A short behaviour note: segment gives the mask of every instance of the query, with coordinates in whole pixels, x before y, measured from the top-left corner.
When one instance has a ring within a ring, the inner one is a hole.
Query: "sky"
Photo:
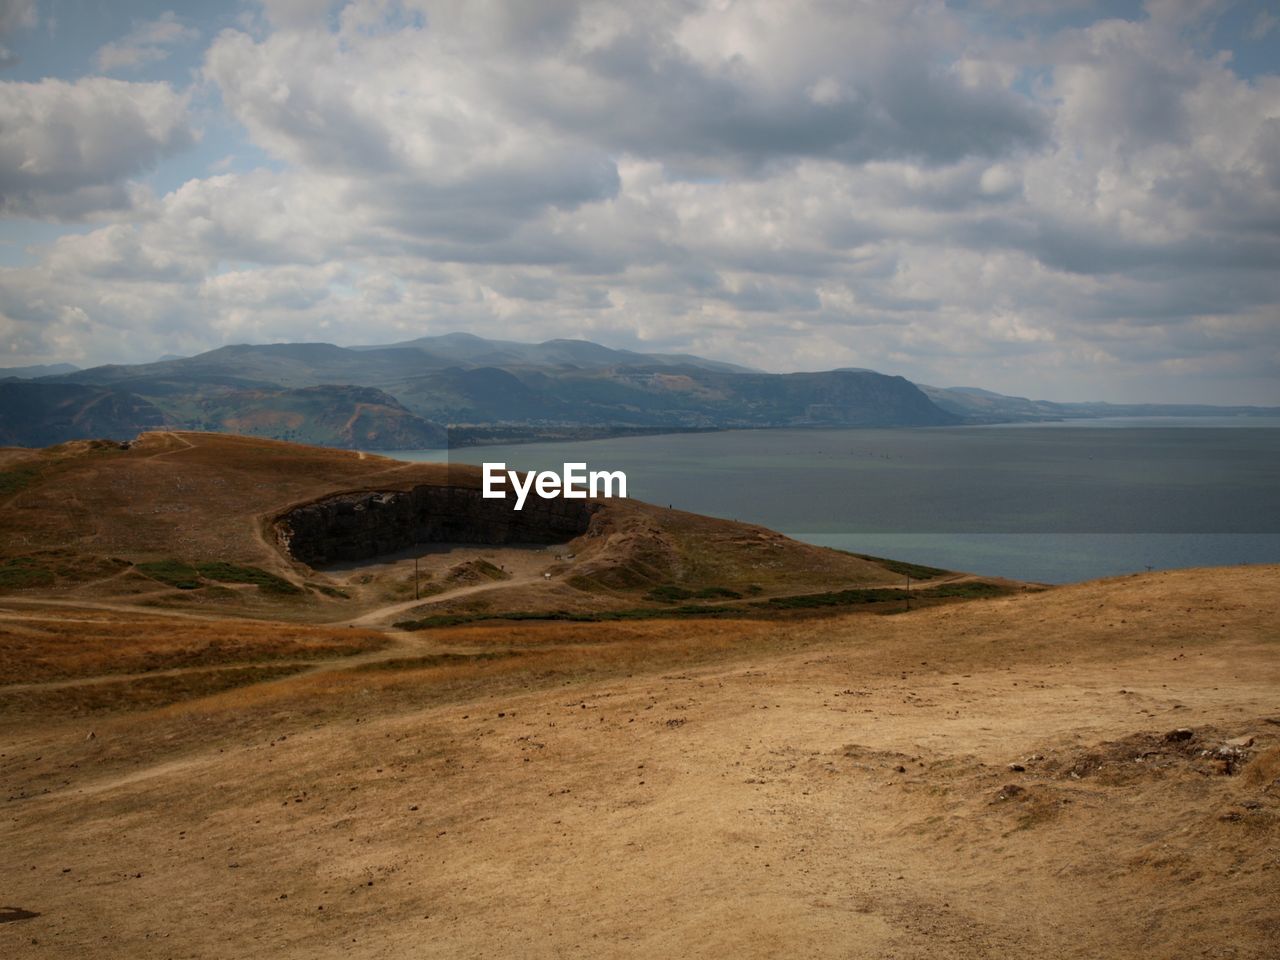
[[[66,0],[0,0],[0,364],[140,362],[238,343],[303,341],[369,345],[455,331],[516,340],[581,338],[631,350],[689,352],[778,372],[861,366],[939,386],[970,385],[1041,399],[1280,404],[1280,4],[1204,0],[1105,3],[1086,0],[830,0],[650,0],[644,3],[561,0],[277,0],[191,3]]]

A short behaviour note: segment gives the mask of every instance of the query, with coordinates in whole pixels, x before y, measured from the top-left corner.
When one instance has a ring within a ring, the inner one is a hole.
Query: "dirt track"
[[[105,721],[89,741],[82,721],[4,734],[6,904],[39,915],[0,924],[0,953],[15,957],[774,957],[1278,957],[1280,945],[1280,567],[1159,574],[886,617],[865,616],[756,627],[687,622],[688,663],[659,663],[657,650],[675,624],[631,625],[628,637],[653,635],[654,667],[583,682],[567,664],[560,675],[495,674],[491,687],[426,697],[424,691],[450,682],[440,670],[276,681],[272,698],[236,691],[191,706]],[[706,658],[697,648],[743,630],[743,651]],[[555,638],[554,629],[490,631],[494,638]],[[310,712],[322,696],[338,711],[320,723]]]

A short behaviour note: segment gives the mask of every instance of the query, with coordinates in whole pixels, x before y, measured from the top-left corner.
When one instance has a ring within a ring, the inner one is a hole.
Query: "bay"
[[[505,462],[510,469],[561,469],[564,462],[586,462],[590,469],[624,470],[631,497],[699,513],[763,525],[808,542],[989,575],[1058,583],[1153,569],[1280,561],[1280,424],[1249,418],[1170,423],[1159,419],[1127,418],[1054,423],[935,428],[830,430],[780,429],[633,437],[589,441],[455,449],[446,455],[453,463]],[[387,455],[409,460],[441,460],[442,451],[398,451]]]

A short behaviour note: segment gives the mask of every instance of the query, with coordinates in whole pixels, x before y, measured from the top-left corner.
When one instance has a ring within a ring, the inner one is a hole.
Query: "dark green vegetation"
[[[81,584],[110,577],[128,568],[130,563],[114,558],[77,556],[66,550],[46,550],[0,559],[0,591],[53,587],[74,587]]]
[[[957,599],[981,599],[1007,595],[1016,591],[1014,587],[983,581],[966,581],[939,585],[909,592],[891,588],[863,588],[779,597],[740,603],[698,604],[599,611],[521,611],[443,614],[397,622],[394,627],[405,630],[418,630],[462,625],[487,621],[532,621],[609,622],[673,618],[756,618],[784,612],[836,608],[852,608],[892,604],[900,608],[913,604],[924,604]],[[731,595],[741,597],[733,591],[716,588],[691,592],[678,588],[659,588],[646,597],[674,603],[676,599],[693,598],[718,599]]]
[[[55,581],[55,575],[49,568],[30,557],[17,557],[0,560],[0,588],[20,588],[52,585]]]
[[[674,585],[661,585],[646,593],[646,599],[664,602],[674,602],[692,599],[740,599],[743,595],[735,590],[718,586],[710,586],[699,589],[689,589]]]
[[[238,565],[222,562],[210,562],[189,564],[174,560],[164,560],[136,564],[136,569],[150,578],[181,590],[194,590],[206,585],[207,581],[256,585],[261,591],[279,595],[297,595],[303,592],[299,587],[282,578],[255,567]]]
[[[840,607],[890,602],[905,603],[908,597],[913,601],[961,598],[973,599],[997,596],[1012,592],[1011,588],[983,581],[967,581],[960,583],[949,583],[907,592],[899,589],[865,588],[771,598],[760,603],[776,609],[807,609],[829,607]]]
[[[0,472],[0,497],[17,493],[39,479],[42,471],[36,466],[27,465]]]
[[[915,580],[928,580],[938,576],[948,574],[950,571],[944,569],[859,553],[851,553],[851,555],[873,562],[888,570],[908,576]]]
[[[171,560],[137,563],[136,570],[157,581],[176,588],[185,590],[196,589],[202,586],[200,575],[193,566]]]

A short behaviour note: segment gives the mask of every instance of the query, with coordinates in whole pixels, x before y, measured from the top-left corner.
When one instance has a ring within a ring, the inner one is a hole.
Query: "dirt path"
[[[352,619],[337,621],[333,625],[341,626],[366,627],[374,626],[392,616],[419,607],[423,607],[464,596],[472,595],[540,582],[544,578],[531,576],[515,576],[507,580],[458,587],[418,599],[402,601],[382,606]]]
[[[61,598],[38,598],[7,596],[0,600],[0,620],[9,612],[3,608],[12,604],[37,606],[42,607],[105,610],[162,619],[174,618],[220,622],[234,619],[246,622],[274,623],[279,622],[258,617],[245,617],[237,618],[224,613],[206,613],[177,609],[161,608],[107,601],[80,601]]]

